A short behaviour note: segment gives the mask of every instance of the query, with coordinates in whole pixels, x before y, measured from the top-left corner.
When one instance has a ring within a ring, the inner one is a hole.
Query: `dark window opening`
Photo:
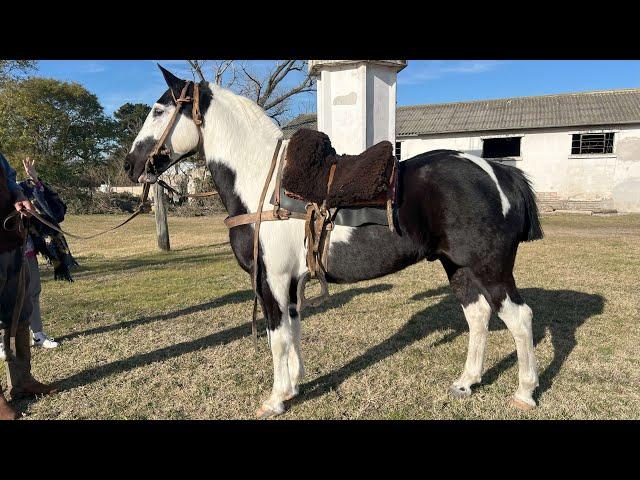
[[[520,157],[521,137],[508,137],[506,138],[491,138],[483,140],[483,147],[482,158],[495,158],[516,157]]]
[[[613,153],[613,147],[614,133],[587,134],[572,134],[572,154],[608,154]]]
[[[398,161],[402,160],[401,159],[401,142],[395,142],[395,156]]]

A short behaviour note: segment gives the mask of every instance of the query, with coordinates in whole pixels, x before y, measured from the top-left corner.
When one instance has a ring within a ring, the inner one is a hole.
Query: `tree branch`
[[[201,82],[206,82],[206,80],[202,71],[201,65],[198,60],[187,60],[190,65],[192,69],[200,78]]]
[[[294,95],[301,93],[315,91],[315,88],[312,87],[313,81],[311,77],[307,76],[301,84],[276,98],[270,102],[262,106],[266,110],[270,109]]]
[[[242,69],[244,73],[256,86],[256,101],[260,106],[260,95],[262,88],[262,84],[247,72],[246,68],[242,65]]]

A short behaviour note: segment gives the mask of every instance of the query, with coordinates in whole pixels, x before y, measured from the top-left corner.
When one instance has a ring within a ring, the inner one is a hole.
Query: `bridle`
[[[197,128],[199,137],[197,149],[193,152],[181,156],[174,160],[159,174],[154,173],[155,180],[163,189],[168,190],[182,198],[199,198],[213,196],[218,192],[207,192],[192,194],[181,194],[157,177],[163,173],[187,156],[197,152],[202,152],[203,145],[202,124],[202,116],[200,112],[200,85],[193,81],[186,81],[178,99],[170,88],[170,91],[176,105],[173,113],[162,135],[156,143],[146,159],[144,170],[145,180],[140,202],[132,214],[122,222],[111,228],[89,236],[80,236],[67,232],[48,221],[36,212],[30,210],[29,214],[44,224],[58,232],[73,238],[88,240],[117,229],[128,223],[141,213],[148,213],[150,208],[147,202],[150,189],[153,182],[148,181],[150,168],[155,169],[155,160],[161,155],[169,156],[174,152],[166,145],[166,141],[173,128],[184,105],[192,103],[192,118]],[[20,212],[14,211],[4,219],[2,226],[6,231],[13,230],[6,226],[11,219],[18,216]],[[193,94],[190,98],[187,93],[191,85],[193,85]]]
[[[203,142],[202,129],[202,118],[199,105],[200,99],[200,85],[193,81],[186,81],[179,98],[176,99],[173,90],[169,89],[176,105],[171,117],[163,133],[156,143],[147,157],[145,164],[144,171],[147,180],[150,168],[155,169],[155,164],[157,157],[164,155],[170,157],[173,153],[167,144],[165,143],[174,126],[182,109],[185,104],[192,104],[192,118],[197,128],[199,138],[197,148],[195,152],[190,152],[187,156],[198,151],[202,151]],[[174,160],[159,174],[153,174],[158,176],[179,162],[185,155],[183,155]],[[193,85],[193,96],[189,97],[187,93],[191,85]],[[154,182],[145,181],[145,184]]]

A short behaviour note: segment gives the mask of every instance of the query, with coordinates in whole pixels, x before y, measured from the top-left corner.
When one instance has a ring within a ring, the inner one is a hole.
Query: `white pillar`
[[[317,77],[317,110],[318,130],[328,134],[338,154],[357,154],[370,146],[383,140],[388,140],[394,144],[395,139],[396,91],[396,74],[406,66],[406,60],[309,60],[309,72]]]

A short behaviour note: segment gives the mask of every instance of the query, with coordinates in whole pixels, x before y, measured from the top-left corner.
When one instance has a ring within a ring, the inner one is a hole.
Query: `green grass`
[[[465,359],[468,334],[460,306],[452,297],[440,264],[424,262],[380,280],[330,288],[333,297],[325,306],[304,312],[302,349],[307,372],[301,395],[281,418],[384,418],[388,419],[441,418],[640,418],[640,340],[638,282],[640,267],[640,215],[598,217],[566,215],[542,217],[546,239],[520,246],[515,275],[523,296],[534,312],[534,332],[540,375],[537,410],[524,413],[511,408],[508,401],[518,382],[513,339],[500,321],[493,317],[483,381],[468,400],[449,398],[448,385],[459,375]],[[152,216],[145,216],[112,233],[91,241],[69,240],[81,266],[72,285],[53,281],[51,267],[43,266],[42,308],[46,330],[63,342],[57,350],[34,350],[33,371],[39,380],[58,381],[65,390],[56,395],[17,404],[31,418],[150,419],[167,418],[253,418],[254,411],[270,392],[272,375],[270,352],[263,336],[256,355],[250,337],[251,292],[249,276],[239,268],[228,245],[222,217],[170,218],[172,252],[157,252]],[[75,216],[64,222],[67,230],[88,234],[117,223],[119,216]]]

